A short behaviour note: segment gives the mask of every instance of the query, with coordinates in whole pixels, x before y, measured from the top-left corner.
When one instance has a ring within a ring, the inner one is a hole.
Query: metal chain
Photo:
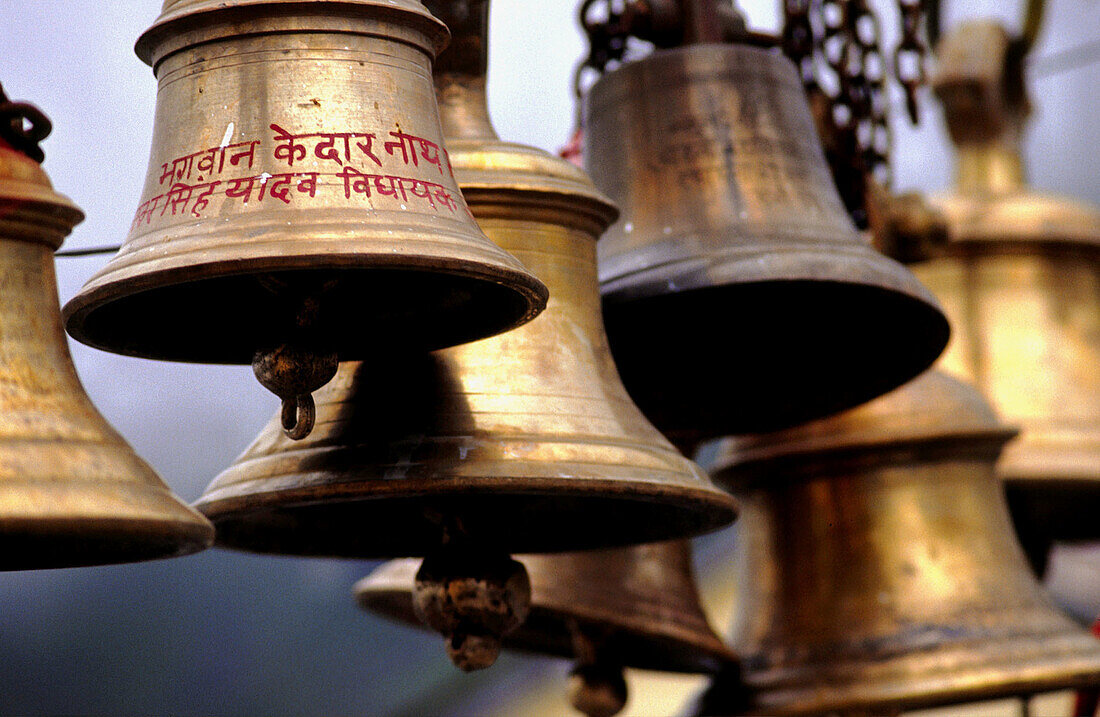
[[[52,124],[46,115],[36,107],[27,103],[10,101],[0,85],[0,140],[39,163],[44,160],[44,154],[38,144],[52,132]]]
[[[783,48],[798,68],[811,101],[834,176],[848,210],[861,227],[867,222],[868,180],[888,188],[891,182],[890,152],[892,144],[888,79],[890,73],[905,91],[909,116],[916,122],[918,89],[926,80],[927,45],[923,38],[925,10],[932,10],[937,0],[896,0],[903,34],[894,54],[891,74],[884,58],[879,19],[866,0],[784,0]]]
[[[904,88],[908,113],[910,122],[915,125],[919,123],[918,89],[926,83],[927,78],[925,61],[928,51],[922,33],[923,10],[927,0],[897,0],[901,26],[901,37],[894,53],[894,74],[900,85]]]

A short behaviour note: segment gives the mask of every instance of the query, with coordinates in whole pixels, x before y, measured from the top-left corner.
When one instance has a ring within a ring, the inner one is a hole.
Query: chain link
[[[919,123],[918,89],[926,83],[926,58],[928,51],[921,31],[924,5],[923,0],[897,0],[901,26],[901,37],[894,53],[894,74],[905,92],[906,104],[910,122],[915,125]]]
[[[869,181],[888,188],[891,183],[890,155],[892,142],[889,107],[888,68],[882,52],[880,21],[867,0],[784,0],[783,48],[797,66],[810,99],[836,183],[849,212],[861,227],[868,221]],[[917,117],[917,90],[926,80],[925,68],[926,46],[922,36],[924,11],[930,0],[895,0],[902,23],[902,36],[893,58],[892,74],[905,91],[910,118]]]

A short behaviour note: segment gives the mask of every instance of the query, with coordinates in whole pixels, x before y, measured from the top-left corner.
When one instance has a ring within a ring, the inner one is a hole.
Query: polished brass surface
[[[1029,570],[1014,536],[994,465],[1001,448],[1011,437],[976,390],[934,370],[889,395],[855,410],[780,433],[727,439],[719,450],[714,472],[743,502],[736,567],[740,589],[729,643],[739,653],[751,712],[768,715],[833,713],[888,714],[916,707],[1054,690],[1100,681],[1100,643],[1056,610]],[[721,702],[712,700],[702,710],[708,714],[724,713]]]
[[[623,548],[548,555],[523,555],[518,558],[526,566],[531,582],[531,611],[525,623],[503,640],[506,648],[577,659],[575,632],[590,636],[603,662],[626,667],[675,672],[715,672],[736,659],[712,631],[701,608],[692,575],[690,550],[687,541],[673,541]],[[412,625],[420,623],[413,612],[412,591],[419,560],[403,559],[384,563],[356,585],[355,593],[362,608]]]
[[[52,253],[84,215],[68,198],[54,192],[44,171],[29,158],[0,144],[0,332],[0,570],[55,568],[164,558],[202,550],[213,542],[213,530],[209,522],[180,502],[108,424],[91,403],[77,378],[62,329]]]
[[[656,426],[673,439],[778,428],[846,408],[881,394],[919,373],[935,359],[947,341],[948,327],[934,299],[907,270],[871,249],[854,229],[834,188],[795,67],[775,49],[733,44],[696,46],[658,52],[608,73],[593,86],[587,98],[586,165],[596,184],[621,206],[623,213],[599,245],[600,276],[609,339],[628,391]]]
[[[66,327],[77,340],[111,351],[159,359],[248,364],[257,352],[305,348],[345,359],[370,360],[403,347],[438,348],[490,336],[531,319],[546,302],[545,286],[480,233],[460,194],[449,165],[431,83],[431,59],[447,40],[446,28],[414,0],[355,0],[288,2],[281,0],[167,0],[162,15],[137,42],[137,54],[154,68],[159,84],[152,153],[140,205],[123,248],[66,307]]]
[[[410,556],[430,554],[452,533],[506,552],[541,552],[604,547],[673,538],[715,529],[734,519],[734,502],[649,425],[621,387],[602,328],[595,262],[595,239],[616,213],[579,168],[539,150],[498,140],[487,118],[483,59],[442,57],[437,84],[452,162],[465,197],[485,233],[530,268],[553,291],[547,310],[532,323],[497,337],[429,354],[384,356],[367,364],[343,363],[335,380],[318,393],[317,428],[307,440],[294,444],[282,437],[274,421],[244,454],[209,486],[198,505],[217,525],[219,544],[261,551],[350,556]],[[482,54],[486,44],[470,39],[465,29],[455,45]]]
[[[1007,33],[993,22],[967,23],[942,40],[941,66],[934,82],[957,153],[956,185],[953,190],[930,199],[947,217],[948,242],[923,247],[930,260],[914,265],[914,271],[939,298],[956,331],[940,364],[944,370],[977,385],[1003,417],[1022,426],[1022,435],[1007,446],[997,467],[1006,484],[1013,516],[1033,562],[1040,566],[1053,539],[1100,539],[1100,363],[1100,210],[1065,198],[1040,194],[1026,185],[1020,145],[1028,109],[1021,68],[1014,67]]]

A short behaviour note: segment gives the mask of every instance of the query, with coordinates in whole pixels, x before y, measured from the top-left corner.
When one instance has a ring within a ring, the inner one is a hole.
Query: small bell
[[[164,558],[200,551],[213,543],[213,526],[171,494],[168,488],[97,412],[81,386],[70,357],[61,325],[53,253],[84,215],[69,199],[55,192],[39,164],[0,139],[0,347],[0,570],[59,568]],[[8,121],[7,107],[0,115]]]
[[[956,330],[940,365],[943,370],[975,384],[1003,416],[1023,427],[1021,435],[1007,446],[998,465],[1018,531],[1033,563],[1041,573],[1052,541],[1100,539],[1100,415],[1100,212],[1095,207],[1035,192],[1025,182],[1020,144],[1029,111],[1021,57],[1004,28],[993,22],[969,22],[961,25],[940,42],[940,66],[932,85],[943,104],[946,123],[956,147],[957,173],[955,189],[929,199],[947,217],[947,243],[936,243],[917,237],[927,259],[912,268],[942,303]]]
[[[448,636],[457,662],[483,667],[493,653],[482,638],[509,628],[523,614],[521,581],[506,555],[513,552],[560,552],[671,539],[716,529],[734,519],[735,503],[645,421],[620,384],[602,329],[595,259],[595,240],[616,212],[579,169],[540,150],[499,141],[487,119],[484,75],[488,4],[483,1],[461,3],[465,17],[451,17],[446,3],[431,4],[454,27],[456,54],[444,54],[436,67],[436,81],[453,164],[467,201],[488,236],[534,271],[554,292],[546,310],[536,321],[500,336],[428,354],[394,356],[383,362],[342,364],[334,381],[318,393],[318,429],[305,441],[289,442],[272,422],[238,460],[209,486],[197,506],[217,524],[219,545],[266,552],[355,557],[427,556],[421,596],[425,608],[443,604],[437,597],[451,589],[470,597],[470,612],[429,614],[432,624],[459,628]],[[500,616],[483,607],[507,596]]]
[[[743,502],[736,567],[739,591],[729,644],[742,656],[742,682],[716,685],[700,711],[708,715],[734,713],[720,698],[723,692],[750,699],[748,713],[772,715],[855,713],[892,714],[909,709],[1071,688],[1100,681],[1100,643],[1056,609],[1030,571],[1014,535],[994,465],[1002,447],[1015,433],[1001,425],[977,391],[934,370],[881,399],[849,412],[779,433],[734,438],[721,443],[714,472]]]
[[[833,185],[799,77],[792,63],[776,49],[739,44],[695,45],[660,51],[606,73],[589,91],[586,107],[586,165],[594,180],[623,210],[599,246],[600,276],[609,341],[630,395],[660,430],[682,446],[708,436],[780,428],[856,405],[898,386],[930,365],[947,341],[949,328],[933,297],[902,266],[872,250],[856,231]]]
[[[737,660],[712,631],[701,608],[692,574],[690,548],[684,540],[625,548],[550,555],[525,555],[520,558],[530,576],[531,606],[526,622],[503,638],[503,647],[576,660],[571,696],[574,706],[585,715],[614,715],[625,705],[627,694],[622,669],[627,667],[673,672],[714,673]],[[356,585],[356,596],[362,608],[410,624],[418,624],[413,602],[413,585],[420,561],[405,559],[384,563]]]
[[[339,359],[371,360],[400,348],[434,349],[495,335],[533,318],[546,303],[546,288],[518,263],[485,238],[470,215],[452,175],[430,80],[432,56],[446,43],[447,29],[415,0],[357,0],[286,2],[274,0],[166,0],[161,17],[137,40],[137,54],[154,68],[159,84],[152,153],[141,201],[122,250],[65,306],[66,326],[75,339],[104,350],[157,359],[215,363],[252,363],[261,382],[284,399],[284,425],[295,439],[307,435],[314,419],[311,393],[332,378]]]

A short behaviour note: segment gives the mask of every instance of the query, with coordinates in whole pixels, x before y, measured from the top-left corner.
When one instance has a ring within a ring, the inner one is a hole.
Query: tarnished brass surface
[[[531,611],[525,623],[503,640],[506,648],[576,659],[573,635],[577,630],[592,636],[604,661],[621,666],[673,672],[713,672],[736,659],[711,629],[701,608],[693,579],[688,542],[676,541],[623,548],[562,554],[518,556],[530,575],[532,594]],[[418,626],[412,603],[413,580],[421,561],[403,558],[382,564],[355,586],[356,597],[363,609]]]
[[[631,396],[661,431],[675,439],[779,428],[853,406],[896,387],[929,366],[947,342],[948,326],[933,298],[906,269],[869,248],[854,228],[834,188],[795,67],[775,49],[736,45],[700,45],[659,52],[609,72],[593,86],[587,98],[586,165],[597,185],[621,206],[622,215],[599,245],[600,277],[610,343]]]
[[[174,556],[202,550],[213,542],[213,529],[207,521],[174,497],[151,469],[130,448],[95,409],[82,388],[70,358],[62,329],[52,253],[84,215],[68,198],[54,192],[45,173],[31,159],[6,147],[0,147],[0,332],[0,570],[52,568],[133,561]]]
[[[994,466],[1000,448],[1012,437],[975,390],[934,370],[889,395],[855,410],[780,433],[727,439],[720,448],[714,472],[743,502],[736,569],[740,589],[729,643],[740,654],[752,712],[766,715],[828,713],[887,714],[911,708],[1060,689],[1100,681],[1100,643],[1054,608],[1027,566],[1012,529]],[[721,700],[705,701],[705,714],[723,714]]]
[[[66,327],[81,342],[120,353],[170,360],[249,363],[257,350],[275,350],[289,333],[302,332],[309,347],[338,354],[341,359],[372,359],[401,347],[438,348],[492,335],[533,318],[546,302],[546,287],[480,233],[461,197],[448,162],[431,81],[431,59],[447,40],[446,28],[414,0],[353,0],[294,2],[278,0],[167,0],[161,18],[137,41],[137,54],[153,67],[159,83],[152,153],[140,205],[123,249],[65,306]]]
[[[334,381],[318,393],[317,426],[312,436],[296,445],[283,438],[273,422],[232,466],[210,485],[198,505],[217,524],[219,544],[263,551],[354,556],[416,556],[436,550],[448,530],[508,552],[541,552],[603,547],[674,538],[714,529],[734,519],[734,502],[692,463],[681,456],[643,417],[620,384],[602,328],[595,262],[595,238],[615,217],[615,210],[579,169],[540,150],[500,141],[488,123],[482,75],[475,57],[474,70],[462,70],[460,61],[442,59],[438,91],[454,168],[469,205],[488,236],[530,268],[553,291],[547,309],[535,322],[495,338],[429,354],[386,357],[367,364],[343,363]],[[461,39],[462,45],[484,53],[484,44]]]
[[[1025,182],[1020,143],[1028,108],[1020,68],[1012,69],[1008,35],[998,24],[970,22],[944,38],[936,87],[957,152],[956,186],[951,192],[930,198],[948,218],[948,244],[925,248],[933,256],[913,269],[939,298],[955,330],[940,367],[978,386],[1002,415],[1023,428],[1021,435],[1006,447],[997,470],[1007,480],[1010,505],[1025,545],[1039,565],[1052,539],[1100,539],[1100,363],[1100,212],[1095,207],[1033,191]]]

